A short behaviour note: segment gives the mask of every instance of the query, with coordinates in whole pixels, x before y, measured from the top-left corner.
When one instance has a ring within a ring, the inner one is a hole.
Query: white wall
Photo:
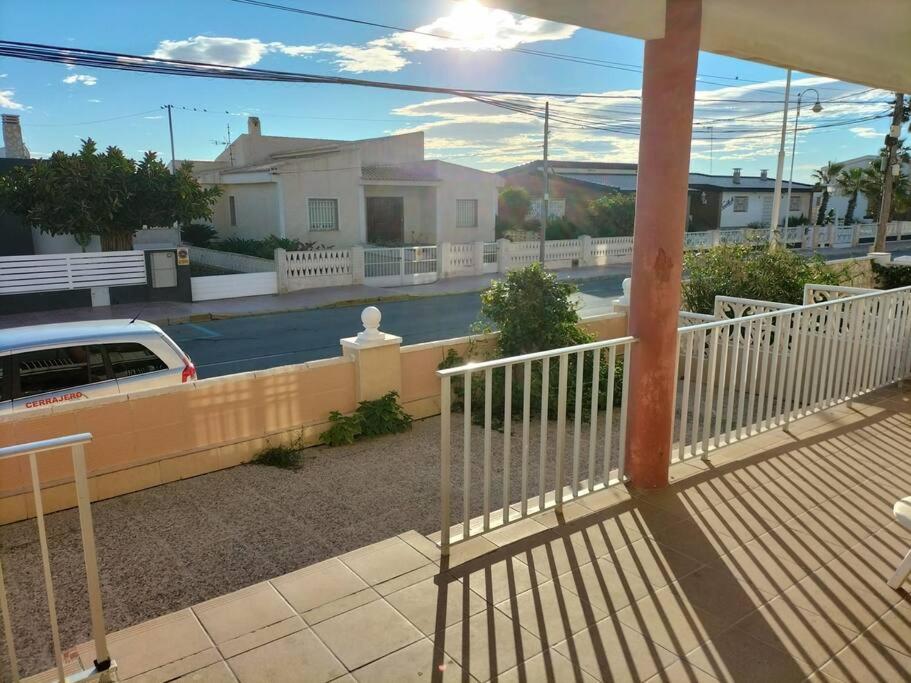
[[[255,239],[261,239],[271,234],[280,235],[277,188],[275,183],[222,184],[223,193],[219,198],[214,208],[212,222],[221,238],[234,236]],[[231,225],[229,205],[231,196],[234,196],[236,225]]]
[[[498,201],[498,188],[505,182],[497,175],[444,162],[437,161],[438,176],[444,180],[438,189],[437,200],[437,242],[466,243],[478,241],[492,242],[495,238],[494,227]],[[478,228],[456,228],[456,199],[478,199]]]
[[[436,244],[435,217],[435,187],[383,185],[364,185],[365,197],[402,197],[404,206],[404,242],[411,244]]]
[[[720,221],[720,228],[733,228],[744,227],[752,223],[767,223],[771,215],[764,208],[764,202],[773,199],[773,193],[744,190],[742,191],[726,191],[722,193],[721,202],[722,206]],[[802,214],[809,218],[810,204],[810,193],[799,193],[792,196],[801,198],[799,208],[787,212],[788,216],[798,217]],[[733,198],[740,196],[748,196],[748,206],[746,212],[735,212]],[[781,197],[782,215],[786,213],[787,193],[785,189]]]
[[[82,252],[82,247],[80,247],[72,236],[68,235],[62,235],[54,236],[40,231],[36,228],[32,228],[33,247],[37,255],[45,254],[76,253]],[[94,236],[84,250],[87,252],[97,252],[101,251],[100,237]]]

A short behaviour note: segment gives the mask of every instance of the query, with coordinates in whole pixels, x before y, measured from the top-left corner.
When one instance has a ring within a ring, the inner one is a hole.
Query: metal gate
[[[365,284],[383,287],[388,287],[429,283],[437,281],[437,246],[419,246],[417,247],[371,248],[364,249]]]

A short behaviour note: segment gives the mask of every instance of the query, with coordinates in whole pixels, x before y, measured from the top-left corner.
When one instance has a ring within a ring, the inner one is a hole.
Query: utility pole
[[[174,105],[170,104],[162,105],[160,109],[166,109],[168,113],[168,119],[171,154],[171,163],[172,173],[176,171],[176,163],[172,117],[172,109]]]
[[[549,118],[549,102],[545,102],[544,136],[543,153],[543,172],[544,176],[543,185],[543,217],[541,222],[539,259],[543,268],[545,263],[546,241],[546,229],[549,216],[549,179],[548,156]]]
[[[778,156],[772,210],[769,241],[771,248],[777,248],[781,243],[781,233],[779,226],[781,203],[782,179],[784,166],[788,111],[792,75],[792,71],[788,68],[784,100],[784,105],[780,145]]]
[[[885,140],[887,151],[884,161],[882,194],[877,233],[872,251],[879,252],[885,251],[887,228],[891,211],[891,203],[894,178],[893,169],[897,163],[896,154],[903,112],[904,94],[896,92],[891,126]]]

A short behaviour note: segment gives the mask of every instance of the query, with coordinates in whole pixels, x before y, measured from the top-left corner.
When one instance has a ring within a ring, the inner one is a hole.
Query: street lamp
[[[802,98],[805,94],[811,91],[815,94],[816,100],[811,109],[812,112],[817,113],[823,110],[819,100],[819,92],[814,88],[808,88],[798,93],[793,136],[788,191],[787,193],[784,226],[786,229],[788,226],[788,218],[790,211],[790,204],[793,181],[793,174],[796,150],[797,137],[799,117],[801,108]],[[810,211],[812,212],[812,205]]]

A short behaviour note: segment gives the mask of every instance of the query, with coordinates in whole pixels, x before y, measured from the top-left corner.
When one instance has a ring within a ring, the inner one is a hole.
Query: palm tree
[[[851,168],[840,171],[835,181],[837,186],[841,193],[849,197],[848,203],[844,219],[845,225],[851,225],[854,220],[854,213],[856,206],[858,195],[862,190],[864,179],[864,172],[862,168]]]
[[[863,179],[861,184],[860,191],[867,198],[868,212],[873,218],[878,219],[881,203],[884,180],[881,168],[882,161],[886,156],[887,148],[883,146],[880,150],[880,159],[872,162],[863,171]],[[889,220],[911,211],[911,187],[908,176],[901,170],[899,176],[894,180],[890,215]],[[896,155],[897,160],[904,166],[911,164],[911,150],[906,145],[904,140],[899,140]]]
[[[817,181],[817,185],[821,186],[822,190],[822,197],[815,224],[822,225],[826,215],[829,196],[828,186],[833,183],[838,175],[844,169],[844,164],[836,162],[828,161],[826,166],[813,172],[813,178]]]

